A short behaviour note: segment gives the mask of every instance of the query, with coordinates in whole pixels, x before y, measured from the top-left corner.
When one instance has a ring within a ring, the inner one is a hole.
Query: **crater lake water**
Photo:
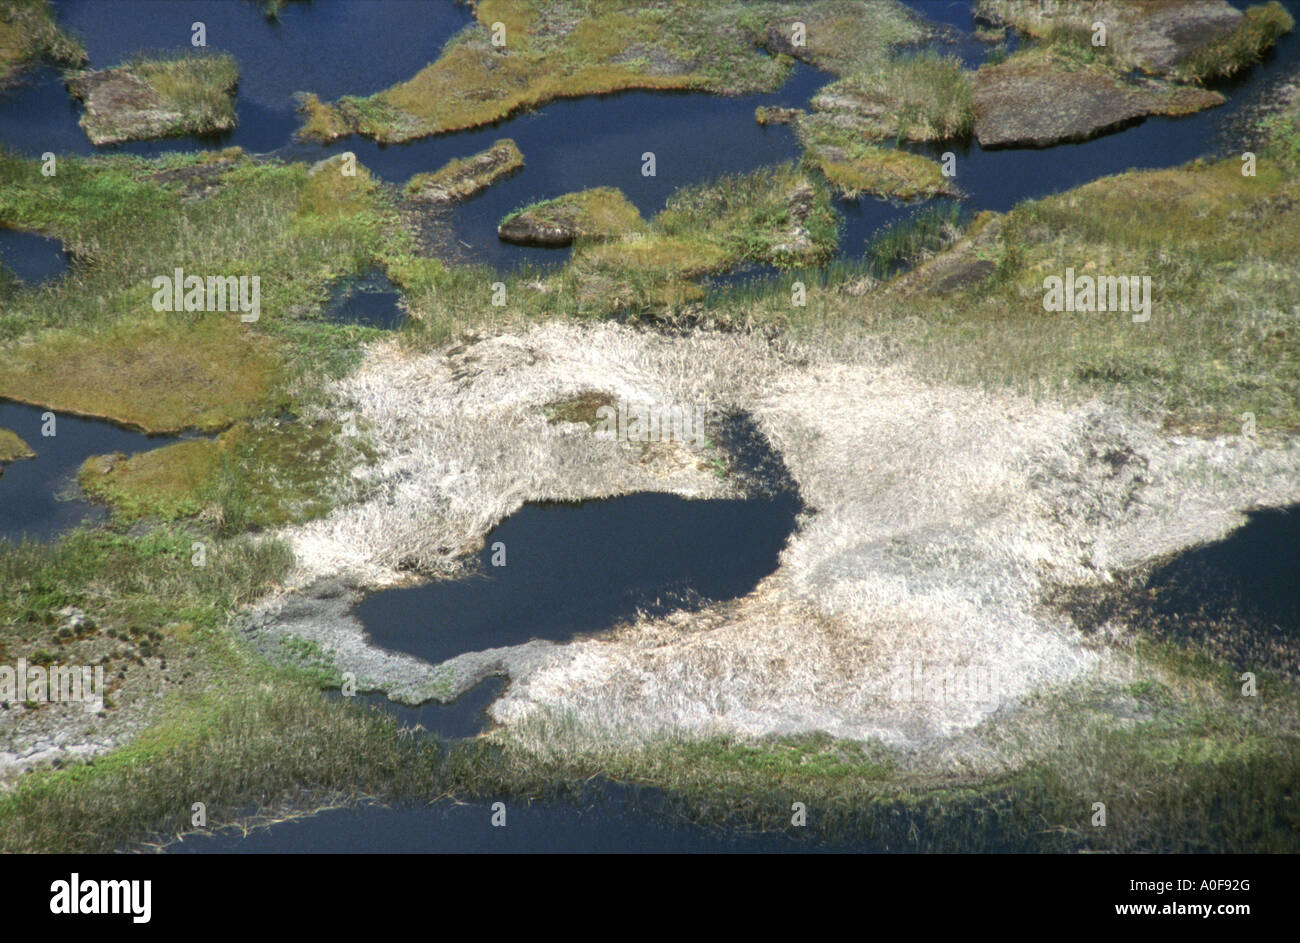
[[[734,412],[723,417],[709,433],[727,454],[732,478],[749,493],[743,498],[692,500],[665,493],[641,493],[584,502],[536,502],[526,504],[487,533],[470,576],[378,591],[365,597],[355,610],[374,643],[436,663],[460,654],[544,639],[564,642],[580,634],[601,632],[643,613],[651,616],[745,595],[778,566],[780,552],[795,529],[802,503],[786,466],[748,415]]]

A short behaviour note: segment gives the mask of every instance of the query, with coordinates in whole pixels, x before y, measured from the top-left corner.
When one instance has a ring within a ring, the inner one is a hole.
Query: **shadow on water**
[[[61,273],[67,269],[69,261],[61,242],[57,239],[36,234],[9,229],[0,228],[0,262],[24,282],[34,283],[43,281]]]
[[[1178,640],[1206,644],[1247,671],[1262,668],[1300,681],[1300,505],[1249,511],[1247,523],[1223,539],[1182,552],[1150,572],[1143,587],[1141,607],[1158,632]]]
[[[46,540],[81,523],[87,517],[103,517],[103,509],[77,496],[76,475],[82,463],[91,456],[116,452],[131,453],[155,448],[178,440],[173,436],[149,436],[102,421],[56,413],[55,436],[42,436],[44,408],[0,400],[0,427],[13,431],[36,452],[36,458],[19,460],[4,466],[0,482],[0,538],[17,540],[25,537]]]
[[[597,501],[529,503],[489,532],[471,577],[379,591],[364,598],[355,611],[376,644],[436,663],[466,652],[519,644],[535,639],[565,641],[582,634],[603,631],[642,612],[652,616],[746,594],[777,567],[779,555],[794,527],[802,505],[783,465],[748,419],[733,415],[724,421],[719,438],[730,455],[735,474],[752,496],[744,499],[690,500],[669,494],[641,493]]]
[[[378,592],[366,597],[356,611],[375,643],[436,663],[467,651],[519,644],[534,639],[568,640],[579,634],[601,631],[642,611],[652,615],[743,595],[774,569],[799,508],[798,498],[791,494],[748,500],[688,500],[674,495],[643,493],[599,501],[527,504],[489,533],[474,576]],[[496,552],[504,553],[506,565],[492,565]]]
[[[327,810],[308,817],[251,830],[246,836],[239,832],[189,836],[165,848],[170,853],[479,853],[591,852],[596,853],[747,853],[816,852],[862,850],[843,846],[825,845],[779,833],[726,833],[678,821],[663,811],[664,801],[654,792],[605,783],[586,801],[506,801],[506,827],[493,827],[491,802],[441,802],[420,807],[388,807],[373,805]]]
[[[1247,511],[1245,524],[1221,539],[1184,550],[1127,572],[1110,588],[1091,585],[1064,587],[1048,596],[1052,603],[1070,615],[1082,631],[1090,633],[1107,624],[1127,625],[1147,636],[1205,652],[1241,670],[1274,674],[1292,681],[1300,681],[1300,519],[1300,505]]]

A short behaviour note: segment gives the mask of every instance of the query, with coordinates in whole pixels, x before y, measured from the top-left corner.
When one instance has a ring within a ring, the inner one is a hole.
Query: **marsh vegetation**
[[[1300,760],[1294,679],[1261,670],[1264,698],[1242,698],[1233,619],[1184,635],[1143,601],[1149,562],[1106,559],[1106,548],[1159,560],[1231,528],[1235,508],[1293,494],[1300,393],[1294,312],[1300,308],[1300,114],[1293,103],[1261,123],[1253,177],[1236,154],[1161,170],[1134,170],[975,216],[955,202],[921,207],[836,263],[846,199],[869,193],[904,200],[956,194],[931,153],[977,140],[992,97],[1032,125],[1019,101],[1060,80],[1135,117],[1195,111],[1223,98],[1213,80],[1246,70],[1292,26],[1281,5],[1213,12],[1204,43],[1178,44],[1178,3],[1092,4],[1086,15],[1044,25],[1025,2],[982,0],[978,10],[1035,41],[977,72],[944,55],[914,48],[928,28],[895,3],[553,5],[482,0],[471,24],[416,76],[372,96],[304,97],[304,137],[403,141],[483,125],[558,98],[637,88],[727,93],[778,87],[798,58],[830,73],[807,109],[763,113],[791,123],[802,159],[682,184],[649,211],[617,187],[557,184],[497,222],[504,237],[572,248],[548,267],[505,272],[432,253],[417,219],[433,205],[470,200],[524,166],[513,138],[398,182],[336,154],[315,164],[239,151],[60,157],[55,177],[31,156],[0,150],[0,225],[58,238],[74,260],[68,271],[29,285],[0,270],[0,397],[152,432],[203,434],[140,452],[91,457],[78,484],[112,513],[49,542],[0,543],[0,656],[103,664],[111,674],[110,709],[77,732],[93,760],[16,774],[0,800],[0,848],[103,852],[186,829],[192,795],[221,823],[361,800],[579,794],[592,777],[659,790],[674,813],[708,825],[784,830],[792,794],[814,807],[818,837],[890,850],[1295,851]],[[630,396],[750,411],[813,507],[774,575],[747,597],[676,619],[639,616],[604,638],[575,641],[586,675],[555,654],[510,684],[485,735],[451,745],[400,731],[390,718],[320,695],[339,678],[338,654],[304,637],[270,660],[246,645],[238,623],[248,605],[348,568],[374,581],[452,574],[521,500],[590,498],[650,488],[708,498],[741,488],[721,447],[604,450],[589,432],[596,409]],[[896,710],[862,697],[887,660],[946,651],[982,658],[989,637],[1017,672],[1010,715],[985,719],[941,705]],[[216,131],[233,119],[234,60],[183,57],[124,66],[153,109],[187,115],[182,124],[148,123],[146,135]],[[1149,321],[1043,310],[1044,279],[1065,269],[1150,275],[1159,312]],[[261,318],[152,310],[151,278],[179,269],[261,277]],[[0,6],[0,78],[35,60],[85,65],[42,1]],[[373,270],[392,281],[410,317],[390,333],[321,316],[333,286]],[[25,748],[62,721],[51,707],[12,706]],[[1103,52],[1081,33],[1101,8],[1117,24]],[[1114,828],[1085,828],[1091,799],[1108,802]],[[0,429],[0,463],[32,450]],[[755,269],[765,276],[740,285],[706,280]],[[93,71],[80,78],[92,122]],[[797,732],[746,734],[736,716],[756,726]]]

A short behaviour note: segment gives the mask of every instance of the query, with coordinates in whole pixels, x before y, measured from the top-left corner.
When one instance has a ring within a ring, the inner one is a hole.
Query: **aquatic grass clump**
[[[34,457],[35,453],[24,440],[11,430],[0,427],[0,465],[21,459]]]
[[[67,78],[68,89],[86,104],[79,122],[95,145],[188,134],[201,135],[230,131],[236,124],[233,96],[238,83],[238,69],[234,58],[227,54],[198,52],[181,54],[166,53],[155,56],[138,56],[120,67],[74,73]]]
[[[232,97],[239,80],[238,67],[233,57],[227,54],[194,53],[180,56],[161,58],[136,57],[124,66],[149,84],[167,106],[185,113],[185,129],[191,133],[203,134],[234,127],[234,111]]]
[[[969,136],[974,122],[973,88],[970,75],[955,57],[926,52],[892,60],[870,71],[855,73],[822,89],[811,103],[815,109],[835,112],[845,120],[854,122],[865,136],[881,139],[920,141],[938,141]]]
[[[1196,50],[1189,58],[1178,64],[1173,73],[1174,77],[1182,80],[1203,82],[1230,77],[1260,61],[1264,53],[1279,37],[1293,30],[1294,19],[1278,0],[1271,0],[1266,4],[1246,8],[1237,26],[1227,34]]]
[[[639,211],[618,188],[596,187],[529,204],[506,215],[498,225],[498,234],[506,241],[540,245],[566,245],[576,240],[596,241],[618,238],[646,232],[647,227]]]
[[[844,195],[850,198],[868,194],[907,200],[954,194],[955,190],[936,161],[904,150],[872,144],[858,130],[838,124],[830,113],[813,113],[799,120],[797,132],[804,149],[803,163],[818,170]]]
[[[82,42],[64,33],[58,26],[49,0],[3,0],[0,4],[0,88],[11,81],[22,68],[37,60],[43,59],[66,66],[80,67],[88,60]]]
[[[913,262],[952,243],[958,234],[961,208],[957,202],[949,202],[939,206],[929,206],[914,214],[908,219],[895,223],[873,238],[868,246],[869,270],[874,278],[882,279],[889,275],[901,264]]]
[[[502,139],[478,154],[452,160],[436,172],[416,174],[407,183],[405,191],[409,196],[437,203],[449,203],[466,199],[500,179],[524,167],[524,158],[513,139]]]
[[[701,184],[684,187],[674,192],[653,222],[667,236],[682,238],[701,238],[722,248],[735,261],[770,263],[785,266],[826,261],[834,252],[838,239],[839,220],[830,205],[828,189],[819,181],[803,173],[794,163],[756,169],[748,174],[726,175]]]

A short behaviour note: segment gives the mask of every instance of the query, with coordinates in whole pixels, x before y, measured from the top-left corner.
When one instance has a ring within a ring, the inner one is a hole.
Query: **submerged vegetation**
[[[883,279],[902,263],[917,262],[923,255],[939,250],[952,242],[955,234],[959,231],[960,205],[953,202],[941,206],[927,208],[915,214],[909,219],[892,226],[872,240],[869,249],[871,275]]]

